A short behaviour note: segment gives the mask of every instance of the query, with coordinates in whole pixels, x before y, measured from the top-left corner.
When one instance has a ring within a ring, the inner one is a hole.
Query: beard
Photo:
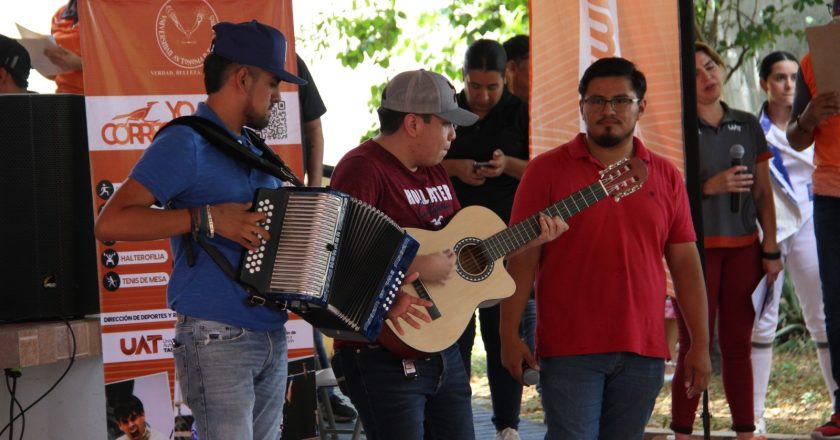
[[[597,135],[592,133],[591,131],[586,134],[591,139],[598,145],[605,148],[610,148],[618,145],[628,138],[632,136],[635,126],[634,128],[624,133],[619,133],[609,128]]]
[[[256,130],[261,130],[267,127],[272,113],[271,109],[275,106],[271,105],[266,112],[258,112],[250,101],[246,107],[244,116],[246,121],[245,125]]]
[[[256,130],[261,130],[267,127],[269,123],[271,113],[270,111],[266,112],[261,115],[256,112],[252,110],[248,110],[245,114],[246,118],[246,126]]]

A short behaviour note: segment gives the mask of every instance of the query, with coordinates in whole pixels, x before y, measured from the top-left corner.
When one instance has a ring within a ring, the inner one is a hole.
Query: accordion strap
[[[233,279],[238,281],[235,269],[225,257],[221,253],[218,248],[203,240],[199,237],[195,237],[195,241],[208,253],[211,258],[220,268],[223,272]],[[248,296],[247,303],[250,305],[260,305],[278,309],[279,310],[287,310],[287,302],[270,299],[262,295],[257,294],[251,287],[243,283],[238,283],[243,286]],[[192,238],[191,234],[185,234],[191,236],[183,238],[188,244]],[[188,255],[192,254],[191,246],[188,250]],[[194,254],[192,260],[191,267],[194,263]]]
[[[174,125],[186,125],[200,134],[212,145],[217,147],[233,158],[247,164],[253,168],[258,169],[268,174],[298,186],[304,186],[303,182],[298,179],[293,172],[277,154],[269,148],[256,132],[246,127],[244,131],[253,144],[261,151],[262,156],[256,154],[233,138],[226,130],[208,119],[196,116],[182,116],[172,120],[160,129],[155,136],[167,128]]]
[[[224,129],[208,119],[195,116],[184,116],[172,120],[159,130],[157,134],[169,127],[175,125],[184,125],[191,128],[201,135],[211,144],[220,149],[231,157],[268,174],[298,186],[304,185],[282,160],[265,143],[256,132],[248,128],[244,128],[246,134],[254,145],[262,152],[262,156],[255,154],[248,148],[237,141]],[[216,247],[191,233],[183,234],[183,240],[185,244],[187,261],[190,268],[195,265],[195,256],[192,244],[194,239],[208,254],[220,269],[233,280],[239,282],[235,269]],[[287,305],[284,301],[273,300],[258,294],[249,286],[240,282],[248,295],[247,304],[252,305],[261,305],[286,311]]]

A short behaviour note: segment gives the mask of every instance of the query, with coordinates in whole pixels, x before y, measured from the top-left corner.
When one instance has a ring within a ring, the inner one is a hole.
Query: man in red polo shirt
[[[686,358],[685,387],[690,397],[702,391],[708,384],[711,369],[708,351],[706,294],[685,187],[680,173],[669,161],[649,151],[633,132],[646,107],[644,75],[629,61],[619,58],[605,58],[592,63],[580,80],[580,111],[588,129],[570,142],[533,159],[526,170],[515,197],[511,223],[517,223],[599,179],[599,170],[633,155],[646,163],[649,177],[641,189],[617,202],[609,197],[568,220],[569,230],[554,241],[526,250],[510,258],[508,268],[516,283],[516,294],[502,303],[501,331],[503,363],[514,377],[521,377],[523,364],[539,369],[549,439],[641,438],[663,381],[664,360],[668,355],[661,309],[667,289],[663,256],[672,274],[677,298],[691,335],[691,347]],[[518,336],[519,321],[533,284],[537,301],[537,355],[540,364]]]

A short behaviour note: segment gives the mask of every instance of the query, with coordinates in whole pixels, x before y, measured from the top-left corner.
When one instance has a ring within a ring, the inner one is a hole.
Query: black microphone
[[[742,159],[745,153],[745,150],[743,146],[739,144],[735,144],[731,146],[729,151],[731,158],[731,166],[738,166],[742,165]],[[741,201],[741,195],[738,191],[731,194],[730,204],[731,212],[738,213],[740,209]],[[740,175],[740,172],[736,173]]]

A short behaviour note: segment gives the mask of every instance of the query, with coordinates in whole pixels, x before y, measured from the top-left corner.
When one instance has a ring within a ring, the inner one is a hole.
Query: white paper
[[[759,282],[759,283],[752,295],[752,301],[755,312],[755,321],[758,322],[766,310],[773,297],[773,293],[774,283],[767,283],[767,275],[764,275]]]
[[[45,77],[52,77],[65,71],[62,68],[52,62],[44,53],[46,49],[55,49],[59,48],[51,35],[45,35],[35,32],[16,23],[19,32],[22,38],[17,40],[27,51],[31,59],[32,67]]]

